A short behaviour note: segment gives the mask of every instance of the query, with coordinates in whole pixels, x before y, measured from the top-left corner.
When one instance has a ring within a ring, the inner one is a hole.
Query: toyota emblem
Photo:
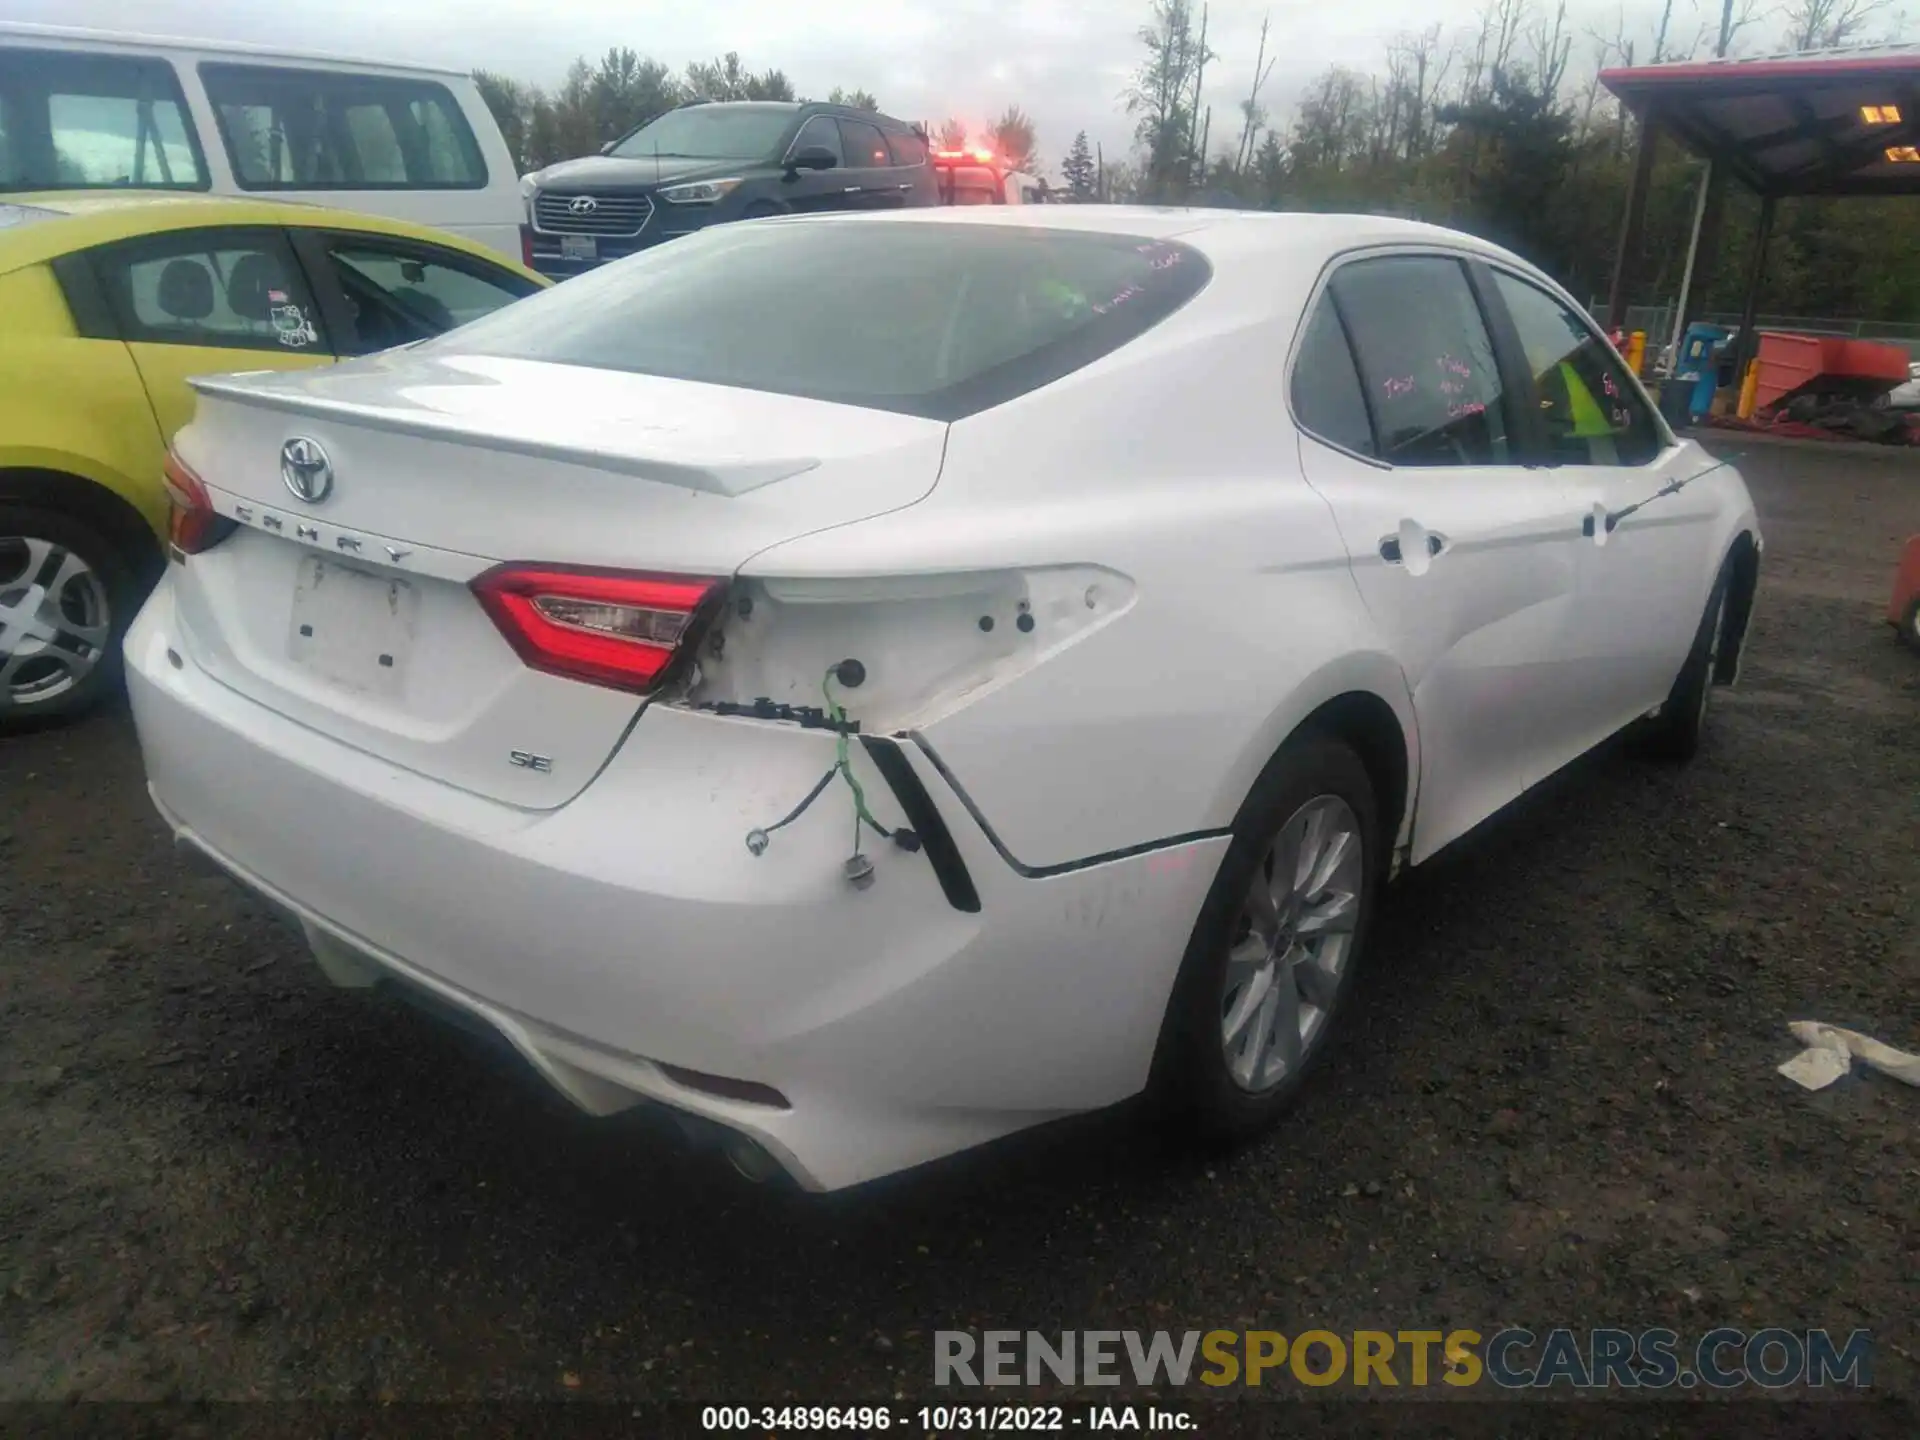
[[[283,482],[295,497],[310,504],[324,501],[332,489],[333,473],[331,463],[325,451],[318,442],[306,437],[294,437],[281,446],[280,465]]]
[[[598,208],[598,203],[594,196],[582,195],[573,198],[569,203],[568,208],[570,213],[583,216],[594,214]]]

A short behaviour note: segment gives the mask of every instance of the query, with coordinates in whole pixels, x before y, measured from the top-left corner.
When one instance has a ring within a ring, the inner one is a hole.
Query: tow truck
[[[1043,179],[1007,167],[993,151],[985,148],[936,150],[932,155],[942,205],[984,205],[1049,203],[1051,191]]]

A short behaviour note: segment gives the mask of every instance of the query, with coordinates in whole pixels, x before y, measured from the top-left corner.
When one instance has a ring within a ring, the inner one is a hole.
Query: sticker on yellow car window
[[[270,318],[280,344],[290,348],[303,348],[318,342],[317,332],[298,304],[291,302],[286,292],[271,289],[268,293]]]

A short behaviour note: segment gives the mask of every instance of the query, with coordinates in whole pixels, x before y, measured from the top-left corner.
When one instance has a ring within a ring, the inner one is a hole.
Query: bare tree
[[[1886,15],[1892,8],[1893,0],[1790,0],[1783,13],[1788,23],[1787,47],[1795,52],[1836,48],[1857,40],[1877,16]]]
[[[944,150],[959,150],[965,148],[968,138],[967,126],[958,119],[949,118],[941,124],[936,137],[937,147]]]
[[[1605,68],[1613,61],[1626,68],[1634,67],[1639,40],[1629,36],[1623,5],[1617,14],[1614,32],[1611,37],[1590,28],[1588,34],[1596,42],[1599,68]],[[1626,149],[1629,119],[1627,107],[1615,101],[1613,105],[1614,119],[1614,137],[1613,148],[1616,156],[1624,154]]]
[[[1550,22],[1543,16],[1530,27],[1527,38],[1531,52],[1534,71],[1540,93],[1549,98],[1556,98],[1565,75],[1572,47],[1572,36],[1567,27],[1567,0],[1559,0]],[[1669,10],[1673,0],[1666,0]]]
[[[1026,170],[1031,168],[1036,158],[1036,130],[1033,120],[1017,105],[1009,105],[987,132],[987,139],[995,151],[1013,170]]]
[[[1402,33],[1389,43],[1389,78],[1399,91],[1396,107],[1401,152],[1409,159],[1419,160],[1432,146],[1432,113],[1457,52],[1450,43],[1443,52],[1441,27],[1437,23],[1417,34]]]
[[[1128,112],[1138,117],[1136,138],[1147,153],[1141,183],[1146,190],[1182,188],[1191,180],[1197,117],[1194,106],[1196,79],[1208,53],[1195,27],[1191,0],[1153,0],[1151,22],[1137,33],[1147,53],[1122,96]]]
[[[1730,51],[1731,46],[1740,31],[1755,23],[1762,15],[1760,0],[1722,0],[1720,17],[1714,55],[1724,58]]]
[[[1343,67],[1334,67],[1318,77],[1300,103],[1289,148],[1297,163],[1304,168],[1325,171],[1336,170],[1362,150],[1366,140],[1367,78]]]
[[[1528,0],[1487,0],[1478,17],[1479,28],[1472,41],[1456,99],[1461,104],[1471,106],[1483,96],[1495,77],[1509,70],[1525,17]]]
[[[1214,56],[1207,44],[1209,9],[1203,2],[1199,35],[1195,59],[1191,98],[1188,104],[1189,126],[1187,153],[1190,158],[1188,184],[1204,180],[1205,172],[1207,139],[1199,133],[1205,66]],[[1206,119],[1210,130],[1210,113]]]
[[[1240,104],[1243,124],[1233,166],[1236,174],[1242,173],[1253,157],[1258,134],[1266,126],[1267,114],[1259,105],[1259,95],[1279,57],[1270,60],[1265,56],[1271,18],[1269,13],[1263,17],[1253,79],[1248,98]]]

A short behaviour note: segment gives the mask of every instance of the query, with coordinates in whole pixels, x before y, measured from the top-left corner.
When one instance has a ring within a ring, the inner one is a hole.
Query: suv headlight
[[[656,193],[663,199],[674,204],[711,204],[717,202],[743,183],[741,178],[724,178],[690,182],[663,187]]]
[[[519,184],[519,191],[525,219],[531,220],[534,200],[538,188],[534,172],[521,177]]]

